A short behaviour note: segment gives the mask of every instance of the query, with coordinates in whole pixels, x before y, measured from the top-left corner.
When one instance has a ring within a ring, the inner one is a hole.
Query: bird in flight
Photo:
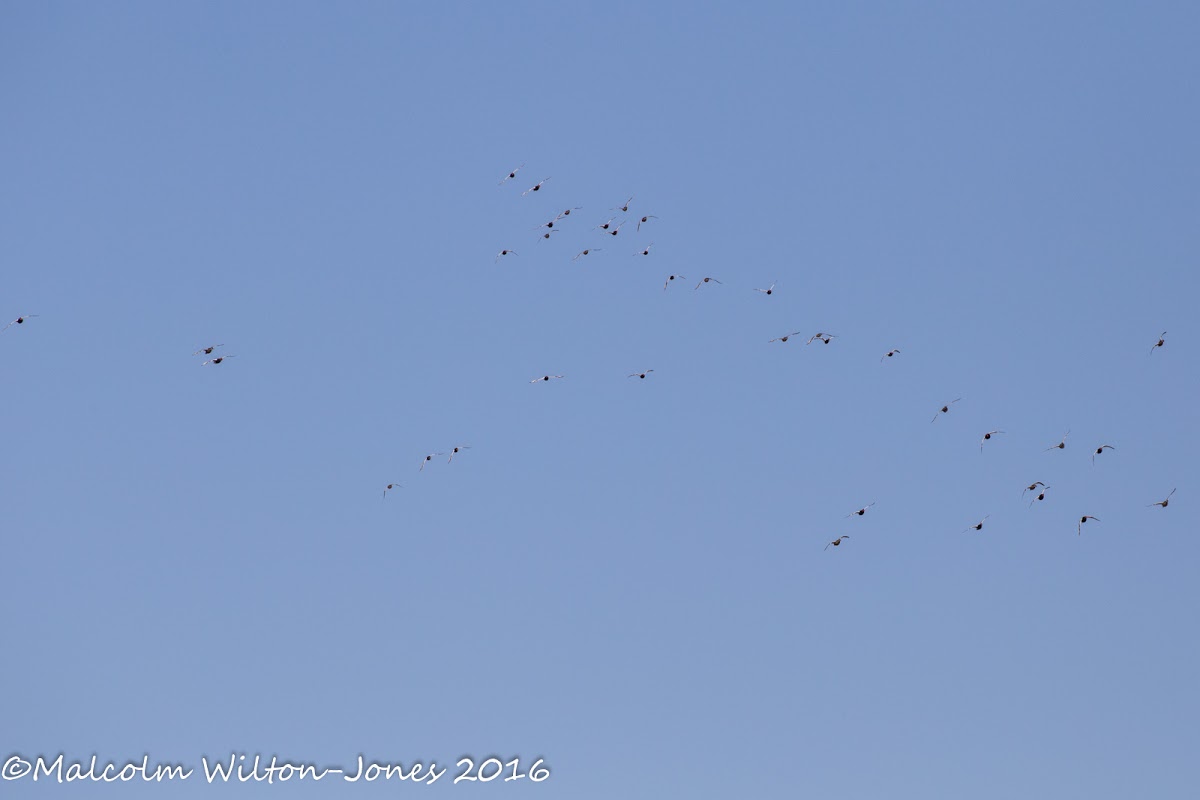
[[[404,488],[397,483],[389,483],[383,491],[383,499],[386,499],[387,492],[395,488]]]
[[[622,222],[615,227],[614,226],[611,230],[607,230],[607,234],[608,233],[614,237],[618,235],[621,228],[626,224],[628,220],[622,220]]]
[[[598,229],[606,231],[608,230],[615,217],[611,217],[606,222],[596,226],[592,230]]]
[[[832,338],[837,338],[835,335],[819,332],[809,338],[805,345],[810,344],[813,340],[821,340],[826,344],[830,343]]]
[[[695,289],[699,289],[701,285],[707,283],[712,282],[720,284],[721,282],[714,278],[709,277],[705,277],[696,285]]]
[[[1030,508],[1035,502],[1039,501],[1044,500],[1047,489],[1051,487],[1044,485],[1041,490],[1034,498],[1030,503]]]
[[[666,291],[669,285],[669,283],[677,279],[686,279],[686,276],[672,274],[665,280],[663,290]]]
[[[219,347],[224,346],[223,344],[219,344],[215,345],[209,346],[196,351],[192,354],[193,356],[202,354],[206,355],[210,355],[215,349]]]
[[[637,230],[640,231],[640,225],[648,222],[649,219],[657,219],[658,217],[654,215],[645,215],[640,218],[637,226]]]
[[[540,239],[547,240],[551,238],[552,234],[560,232],[558,229],[550,229],[545,233],[540,236]]]
[[[637,377],[641,379],[645,379],[646,375],[654,371],[653,369],[651,369],[641,372],[630,373],[627,377]]]
[[[470,449],[470,446],[462,445],[457,445],[459,446],[454,446],[451,452],[447,463],[451,463],[453,459],[454,455],[458,454],[461,450]]]
[[[777,282],[773,282],[770,287],[766,289],[756,288],[755,291],[762,293],[769,296],[773,294],[773,289]]]
[[[1116,449],[1113,446],[1105,444],[1098,447],[1092,455],[1092,462],[1094,467],[1095,460],[1095,456],[1102,454],[1104,449]]]
[[[844,539],[852,538],[848,535],[842,535],[826,544],[824,549],[827,550],[829,546],[838,547]]]
[[[544,382],[548,382],[552,379],[560,379],[564,377],[563,375],[543,375],[545,376],[538,377],[531,380],[530,383]]]
[[[202,362],[202,366],[210,364],[218,365],[222,363],[225,359],[234,357],[236,356],[230,355],[222,355]]]
[[[1154,349],[1164,346],[1165,342],[1166,330],[1160,334],[1160,336],[1156,342],[1151,349],[1151,353],[1153,353]]]
[[[1070,432],[1069,430],[1062,438],[1058,444],[1052,446],[1044,449],[1047,451],[1053,449],[1065,449],[1065,441]]]
[[[36,314],[26,314],[18,317],[10,322],[2,329],[0,331],[6,330],[14,324],[21,325],[28,319],[40,316]]]
[[[884,358],[890,358],[897,354],[901,352],[899,349],[893,349],[882,355],[880,361],[882,362]]]
[[[630,196],[625,202],[625,203],[618,207],[614,207],[614,208],[610,210],[619,210],[627,213],[629,209],[629,205],[632,200],[634,196]]]
[[[544,184],[546,182],[551,178],[549,177],[543,179],[539,182],[522,193],[522,197],[532,192],[538,192]]]
[[[1164,508],[1168,506],[1169,502],[1169,498],[1175,493],[1176,489],[1172,489],[1172,491],[1168,494],[1167,498],[1162,501],[1156,502],[1148,505],[1147,507],[1158,506]]]
[[[985,520],[991,516],[987,514],[981,521],[976,524],[969,527],[963,531],[964,533],[971,530],[979,531],[983,528]]]
[[[570,215],[573,210],[581,210],[583,207],[575,207],[573,208],[567,208],[556,217],[556,220],[564,218]]]
[[[1035,481],[1023,490],[1022,497],[1027,492],[1036,490],[1039,485],[1045,487],[1044,483],[1039,481]]]
[[[632,255],[637,255],[648,256],[651,248],[654,244],[654,242],[652,242],[643,249],[638,252],[636,252]]]
[[[518,253],[514,250],[510,249],[504,249],[499,251],[495,258],[494,263],[499,261],[501,257],[504,257],[510,255],[515,255]]]
[[[951,406],[955,403],[959,402],[962,398],[960,397],[943,406],[936,412],[934,417],[931,421],[931,423],[935,421],[940,414],[944,414],[949,412]]]
[[[790,337],[801,335],[801,332],[797,331],[798,332],[792,332],[783,336],[773,339],[769,340],[769,344],[777,341],[781,342],[786,343]]]
[[[427,455],[423,458],[418,472],[423,471],[424,466],[431,461],[434,456],[439,456],[446,453],[442,452],[435,452]]]
[[[520,166],[514,169],[507,174],[499,183],[499,186],[511,179],[515,178],[517,174],[525,165],[523,162]]]
[[[847,518],[857,515],[858,516],[863,516],[869,508],[875,505],[877,503],[873,502],[872,503],[846,515]]]
[[[994,430],[988,432],[984,434],[981,440],[980,449],[982,454],[984,442],[989,441],[994,434],[1002,434],[1006,432],[999,430]]]
[[[572,261],[575,261],[582,257],[589,255],[593,251],[599,251],[603,248],[588,248],[581,251],[572,258]]]
[[[1086,523],[1089,519],[1097,521],[1100,521],[1100,519],[1096,517],[1089,515],[1084,515],[1080,520],[1077,526],[1077,535],[1081,535],[1081,531],[1082,525]]]

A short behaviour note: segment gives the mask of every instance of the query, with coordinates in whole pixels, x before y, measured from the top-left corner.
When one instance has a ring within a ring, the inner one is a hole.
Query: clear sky
[[[0,3],[0,316],[40,315],[0,333],[0,605],[4,610],[0,754],[186,764],[239,752],[353,770],[357,758],[452,767],[439,783],[209,787],[197,776],[177,786],[0,784],[13,797],[355,797],[415,793],[559,797],[1066,798],[1193,797],[1199,780],[1196,497],[1200,495],[1196,302],[1200,240],[1200,10],[1191,3],[174,3]],[[461,756],[546,759],[550,780],[451,786]],[[192,351],[217,342],[232,360],[204,367]],[[470,450],[419,471],[422,456],[459,444]],[[592,228],[613,215],[634,219],[615,238]],[[1021,489],[1036,480],[1051,486],[1034,508]],[[576,206],[545,242],[534,228]],[[817,330],[839,338],[804,346]]]

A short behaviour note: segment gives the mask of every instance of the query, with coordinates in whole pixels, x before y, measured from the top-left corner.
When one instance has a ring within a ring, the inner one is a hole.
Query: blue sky
[[[0,753],[198,764],[235,751],[351,769],[357,758],[451,766],[450,776],[420,792],[446,793],[460,756],[545,759],[551,779],[493,784],[476,792],[557,797],[1190,797],[1197,780],[1196,497],[1196,255],[1200,242],[1198,9],[1186,3],[838,4],[335,4],[6,3],[0,9],[0,319],[40,315],[0,334],[2,600],[8,644],[0,664]],[[260,796],[259,786],[209,787],[196,777],[177,787],[6,785],[14,796]],[[415,788],[323,782],[280,789],[291,797],[378,795]],[[630,214],[660,217],[614,238],[592,229],[632,194]],[[191,351],[220,341],[233,360],[203,367]],[[458,443],[472,449],[419,471],[420,458]],[[534,227],[577,206],[548,243]],[[1034,509],[1020,491],[1035,479],[1052,487]],[[830,345],[803,345],[818,329],[839,335]],[[1169,508],[1146,508],[1178,486]]]

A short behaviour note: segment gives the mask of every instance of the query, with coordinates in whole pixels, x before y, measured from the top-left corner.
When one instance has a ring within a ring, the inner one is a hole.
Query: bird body
[[[1168,506],[1170,497],[1175,493],[1176,489],[1173,488],[1166,498],[1162,501],[1156,502],[1150,504],[1146,507],[1157,506],[1164,508]]]
[[[931,421],[931,423],[935,421],[940,414],[944,414],[949,412],[951,406],[956,403],[963,399],[960,397],[944,405],[936,412],[934,417]]]
[[[1062,438],[1058,444],[1049,447],[1045,449],[1046,451],[1054,449],[1065,449],[1065,441],[1071,430],[1068,431]]]
[[[985,433],[983,436],[980,443],[980,449],[982,454],[984,442],[989,441],[993,435],[1004,434],[1005,432],[1001,430],[995,430]]]
[[[533,186],[528,189],[522,193],[522,197],[532,192],[538,192],[544,184],[546,182],[551,178],[549,177],[543,179]]]
[[[511,179],[515,178],[517,174],[525,165],[523,162],[519,167],[509,172],[499,183],[501,185]]]
[[[877,503],[874,501],[869,504],[846,515],[846,517],[859,516],[863,516],[869,508],[873,507]]]
[[[36,314],[27,314],[18,317],[8,323],[0,332],[3,332],[13,325],[22,325],[28,319],[40,316]]]
[[[986,514],[983,519],[976,524],[969,527],[963,531],[964,533],[973,530],[979,531],[983,528],[985,520],[991,516]]]

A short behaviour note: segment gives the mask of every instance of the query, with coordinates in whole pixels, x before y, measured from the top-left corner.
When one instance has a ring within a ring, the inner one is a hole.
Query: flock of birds
[[[627,223],[636,220],[635,229],[640,232],[642,226],[660,218],[648,213],[618,220],[615,215],[591,228],[616,238]],[[583,207],[567,207],[551,219],[537,226],[539,240],[548,240],[563,229],[561,223]],[[205,356],[202,366],[219,365],[235,355],[215,354],[225,344],[214,344],[197,349],[192,356]],[[420,459],[418,471],[422,472],[438,457],[448,454],[447,463],[452,463],[456,455],[468,449],[470,445],[455,445],[451,450],[428,453]],[[1030,508],[1045,499],[1049,486],[1041,481],[1035,481],[1024,488],[1022,494],[1035,493],[1029,504]],[[838,336],[829,332],[819,331],[807,337],[806,346],[818,341],[828,346]],[[939,407],[931,418],[931,424],[947,413],[964,398],[959,397]],[[522,197],[541,192],[551,177],[545,177],[521,193]],[[14,325],[21,326],[38,314],[24,314],[10,321],[0,332],[6,331]],[[995,429],[984,433],[980,441],[980,453],[993,437],[1005,434],[1004,430]],[[531,384],[544,383],[565,378],[563,374],[546,374],[530,379]],[[793,331],[771,339],[767,343],[786,343],[793,337],[803,336],[802,331]],[[1077,535],[1081,535],[1083,526],[1090,521],[1100,522],[1099,517],[1085,513],[1077,521]],[[1092,463],[1107,450],[1117,450],[1112,444],[1099,444],[1091,454]],[[588,245],[570,260],[577,261],[603,249]],[[863,517],[876,503],[872,502],[847,514],[846,518]],[[635,196],[631,195],[620,205],[609,210],[628,214]],[[711,282],[722,286],[722,281],[706,275],[697,281],[695,292]],[[1164,499],[1151,503],[1146,506],[1166,508],[1177,489],[1173,488]],[[851,535],[843,534],[825,543],[825,549],[840,546]],[[1151,353],[1165,346],[1167,332],[1163,331],[1149,349]],[[518,254],[514,248],[503,248],[495,256],[494,262]],[[1044,450],[1066,450],[1069,429],[1058,442]],[[675,280],[687,280],[683,274],[669,274],[664,281],[663,290],[667,290]],[[523,164],[505,175],[499,182],[502,186],[515,178],[525,165]],[[982,530],[989,515],[985,515],[982,519],[964,529],[963,533]],[[628,378],[646,379],[655,370],[647,369],[628,373]],[[650,256],[654,241],[634,251],[632,256]],[[754,288],[755,292],[771,297],[775,293],[776,281],[766,288]],[[404,487],[398,482],[387,483],[383,491],[384,501],[390,491]],[[880,356],[880,362],[900,354],[900,349],[894,347]]]

